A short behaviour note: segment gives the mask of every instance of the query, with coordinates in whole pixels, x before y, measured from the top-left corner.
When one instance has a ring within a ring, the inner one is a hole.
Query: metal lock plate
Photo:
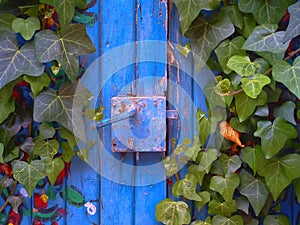
[[[128,115],[128,119],[123,119],[116,122],[112,123],[112,152],[164,152],[166,149],[166,143],[165,139],[166,135],[166,97],[114,97],[111,101],[112,108],[111,109],[111,114],[112,118],[122,117],[122,115]]]

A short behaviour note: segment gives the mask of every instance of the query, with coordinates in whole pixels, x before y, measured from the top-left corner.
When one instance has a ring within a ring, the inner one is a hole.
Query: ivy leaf
[[[235,190],[239,185],[240,181],[239,177],[237,174],[233,173],[227,178],[225,178],[221,176],[213,176],[211,179],[210,184],[210,188],[211,190],[219,192],[225,200],[226,201],[231,201],[233,197],[233,194]]]
[[[290,223],[289,218],[287,216],[283,215],[268,215],[264,220],[264,225],[289,225]]]
[[[197,181],[201,186],[202,184],[202,182],[204,177],[206,173],[205,171],[200,171],[199,166],[197,165],[190,165],[188,168],[188,173],[192,174],[197,177]]]
[[[52,158],[46,157],[42,159],[42,160],[45,165],[45,169],[46,175],[47,175],[51,185],[54,185],[58,176],[62,170],[63,170],[65,166],[64,161],[60,158],[56,158],[52,160]]]
[[[256,52],[258,55],[262,57],[272,65],[273,65],[278,62],[282,61],[285,52],[274,54],[276,53],[264,52]]]
[[[13,21],[16,17],[15,15],[11,14],[1,14],[0,17],[0,31],[3,30],[9,30],[10,32],[11,28],[11,25]]]
[[[4,163],[3,156],[4,150],[4,146],[1,142],[0,145],[0,163]]]
[[[0,33],[0,89],[4,87],[8,83],[16,79],[22,75],[27,74],[33,76],[38,76],[42,74],[44,70],[44,64],[39,63],[36,59],[35,51],[34,47],[34,43],[29,42],[24,45],[19,49],[15,36],[15,34],[5,31],[1,32]]]
[[[237,209],[242,211],[246,213],[247,214],[249,214],[249,203],[248,199],[244,196],[240,195],[242,196],[240,196],[236,199]]]
[[[246,38],[248,38],[256,26],[256,22],[252,15],[253,14],[246,14],[245,16],[244,14],[243,20],[243,24],[244,24],[243,28],[238,30],[240,34],[241,34]]]
[[[89,37],[86,33],[85,26],[81,24],[71,24],[62,28],[61,33],[61,37],[53,31],[49,30],[43,30],[39,32],[35,35],[35,43],[37,58],[39,61],[45,63],[53,60],[57,60],[61,64],[64,71],[66,73],[70,80],[74,82],[77,78],[79,65],[78,56],[88,54],[95,52],[95,48]],[[65,2],[66,0],[62,1]]]
[[[232,70],[227,67],[227,64],[230,58],[235,55],[245,55],[246,53],[246,51],[242,49],[243,43],[244,45],[245,39],[241,36],[239,36],[231,40],[229,40],[227,39],[221,42],[215,50],[218,60],[224,72],[224,73],[229,74]]]
[[[281,192],[295,179],[299,177],[300,177],[300,166],[299,162],[300,158],[300,155],[296,154],[291,154],[280,158],[274,157],[267,161],[266,165],[265,165],[263,170],[259,171],[260,175],[265,177],[266,181],[266,183],[271,192],[274,199],[276,201]]]
[[[174,185],[172,189],[172,192],[175,197],[178,197],[182,195],[188,199],[196,201],[202,201],[202,199],[196,192],[197,181],[197,177],[192,174],[187,174],[184,178],[184,179],[177,181]]]
[[[58,14],[59,20],[59,22],[62,27],[70,23],[73,17],[75,9],[75,6],[80,7],[78,8],[84,9],[86,6],[86,1],[84,0],[40,0],[40,3],[43,3],[48,4],[54,6]]]
[[[287,140],[290,139],[296,138],[298,134],[297,133],[296,129],[290,124],[280,117],[277,117],[273,122],[273,123],[269,121],[258,121],[257,125],[257,129],[255,133],[254,132],[254,136],[262,138],[261,139],[262,150],[267,160],[268,159],[269,159],[277,154],[284,146]]]
[[[288,7],[288,11],[290,15],[290,17],[288,25],[283,41],[286,42],[292,39],[300,34],[300,2],[296,2],[296,3]]]
[[[14,136],[19,132],[22,127],[21,121],[20,117],[15,113],[13,113],[1,124],[0,129],[0,139],[4,146],[8,146],[7,145],[13,136]]]
[[[240,0],[239,2],[238,0],[238,5],[241,11],[245,13],[252,13],[255,19],[259,24],[263,24],[268,23],[277,24],[285,13],[287,7],[293,3],[294,3],[294,0],[278,1],[268,0],[264,1],[258,0]]]
[[[254,174],[255,175],[257,171],[260,171],[260,169],[263,169],[263,165],[265,164],[265,158],[263,154],[262,149],[260,145],[257,145],[253,147],[255,148],[250,147],[246,147],[241,150],[241,154],[243,162],[246,162],[252,170]]]
[[[263,87],[268,84],[271,83],[271,79],[267,76],[262,74],[255,74],[255,75],[249,78],[242,78],[241,81],[242,85],[241,86],[244,91],[248,96],[252,98],[256,98],[261,92]]]
[[[1,123],[6,119],[7,119],[10,114],[11,113],[15,111],[15,100],[10,96],[12,96],[12,92],[14,85],[13,85],[8,84],[1,89],[0,90],[0,123]]]
[[[63,139],[67,140],[67,142],[70,146],[72,150],[74,149],[77,144],[78,139],[77,141],[77,139],[72,132],[65,128],[66,127],[61,127],[61,131],[60,134]]]
[[[13,210],[15,213],[19,213],[19,210],[18,209],[20,205],[24,202],[24,198],[21,196],[9,196],[7,199],[7,200],[11,206]]]
[[[36,31],[40,29],[40,20],[36,17],[28,17],[27,19],[19,18],[14,19],[14,20],[12,23],[12,30],[16,33],[18,33],[19,32],[25,40],[30,40],[33,36],[35,32]]]
[[[274,65],[273,68],[272,77],[273,75],[274,80],[282,83],[294,94],[299,98],[300,98],[300,57],[297,57],[294,61],[292,66],[288,63],[284,61],[279,62]]]
[[[9,149],[11,150],[7,153],[6,151],[4,156],[3,159],[4,157],[4,162],[10,162],[15,159],[19,157],[20,151],[19,147],[17,146],[13,147],[15,148]]]
[[[256,178],[247,172],[241,176],[241,180],[240,193],[248,198],[249,201],[255,212],[256,216],[258,216],[266,202],[269,194],[269,192],[268,188],[265,183],[261,180]]]
[[[39,126],[39,134],[42,138],[43,139],[52,138],[55,134],[56,133],[54,128],[50,126],[46,123],[45,122],[43,123]]]
[[[239,74],[241,76],[251,76],[254,72],[255,74],[256,69],[259,68],[260,64],[257,62],[251,62],[250,58],[248,56],[238,55],[233,55],[229,60],[227,64],[227,67],[232,70]]]
[[[232,200],[228,202],[227,201],[221,202],[214,199],[210,201],[208,205],[208,213],[211,214],[216,214],[221,215],[226,217],[230,217],[232,214],[233,213],[237,211],[237,206],[235,201],[233,200]]]
[[[234,27],[229,19],[226,15],[222,13],[218,13],[213,16],[208,22],[203,15],[199,15],[192,24],[190,28],[186,33],[186,36],[190,38],[191,44],[193,51],[193,55],[195,63],[196,70],[200,72],[205,64],[209,58],[214,48],[223,40],[230,36],[234,31]]]
[[[71,147],[67,142],[63,142],[62,144],[61,142],[61,148],[63,149],[62,158],[64,161],[68,163],[69,162],[70,162],[75,155],[75,153]]]
[[[69,83],[64,83],[66,84],[62,85],[59,91],[55,91],[54,89],[48,88],[41,92],[37,97],[34,103],[34,120],[38,122],[56,121],[60,123],[69,130],[74,132],[74,134],[79,136],[80,138],[84,139],[84,129],[83,124],[76,120],[81,117],[82,108],[84,103],[90,97],[90,93],[87,89],[80,91],[76,91],[76,86]]]
[[[28,193],[29,197],[31,196],[39,180],[45,177],[45,169],[44,165],[41,160],[34,160],[29,164],[26,162],[22,161],[18,161],[14,164],[13,165],[13,174],[14,178],[20,182],[24,187]]]
[[[240,156],[235,155],[231,157],[230,157],[226,154],[222,154],[219,158],[220,164],[224,172],[226,178],[227,178],[233,173],[241,167],[241,163],[242,163],[239,157]]]
[[[263,90],[260,95],[258,95],[255,99],[248,96],[244,93],[242,92],[233,96],[235,97],[235,101],[236,109],[239,119],[240,123],[244,121],[252,115],[255,110],[257,106],[266,104],[267,99],[267,95]]]
[[[57,154],[57,153],[59,149],[59,143],[58,141],[53,139],[54,140],[48,140],[46,141],[42,139],[37,139],[35,142],[33,150],[34,154],[39,155],[42,159],[44,158],[48,158],[48,157],[52,159],[55,154]]]
[[[211,217],[207,217],[205,221],[206,222],[204,222],[200,220],[195,221],[190,224],[193,225],[212,225]]]
[[[192,23],[196,18],[199,14],[203,6],[204,1],[202,0],[175,0],[173,1],[176,5],[179,13],[179,17],[182,34],[185,34],[188,29]]]
[[[229,5],[222,7],[222,9],[220,10],[224,11],[225,14],[228,15],[234,25],[235,26],[240,29],[242,29],[244,25],[244,20],[243,16],[241,12],[238,8],[237,5]]]
[[[280,53],[284,52],[287,48],[289,43],[283,43],[283,39],[285,34],[285,31],[280,31],[276,32],[277,28],[278,30],[278,25],[274,24],[262,24],[264,25],[257,26],[253,31],[246,41],[243,46],[243,49],[253,51],[263,52]]]
[[[203,146],[206,142],[208,137],[211,132],[211,121],[206,117],[205,112],[203,112],[199,110],[197,110],[196,115],[196,117],[198,121],[197,128],[196,128],[198,132],[199,136],[199,141],[200,146]]]
[[[201,201],[195,201],[195,204],[199,212],[210,200],[210,196],[209,192],[205,191],[201,191],[203,192],[199,192],[198,194],[201,199]]]
[[[295,180],[294,185],[294,189],[297,199],[297,200],[300,205],[300,178],[299,178]]]
[[[199,162],[199,170],[202,171],[206,171],[204,172],[208,173],[210,169],[213,162],[217,159],[218,151],[215,149],[208,149],[204,151],[202,151],[200,152],[197,159],[197,162]]]
[[[176,160],[176,157],[168,156],[163,160],[164,166],[164,168],[168,177],[172,176],[178,172],[179,168],[178,169],[178,164]]]
[[[295,103],[291,101],[286,101],[288,102],[284,102],[281,106],[275,108],[274,111],[274,115],[275,117],[279,117],[279,116],[283,118],[287,121],[294,125],[296,125],[296,122],[294,116],[294,111],[296,107]]]
[[[212,222],[215,225],[244,225],[244,221],[241,216],[237,215],[233,216],[229,218],[219,215],[217,215],[213,217]]]
[[[45,73],[44,72],[41,76],[35,77],[31,76],[27,76],[25,75],[23,79],[30,84],[31,89],[34,96],[35,97],[42,91],[44,87],[48,87],[50,83],[50,79],[48,75]]]
[[[176,225],[189,224],[191,219],[190,212],[188,205],[184,202],[180,201],[176,202],[171,199],[167,198],[166,199],[162,201],[156,205],[156,210],[155,214],[156,220],[163,223],[164,224],[172,225]]]

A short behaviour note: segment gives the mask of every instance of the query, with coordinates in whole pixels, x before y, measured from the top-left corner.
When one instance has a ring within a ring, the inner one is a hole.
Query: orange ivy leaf
[[[227,139],[235,143],[239,146],[241,147],[245,147],[246,146],[242,144],[240,140],[240,133],[232,128],[228,122],[224,121],[221,121],[219,125],[220,130],[220,134],[226,138]]]

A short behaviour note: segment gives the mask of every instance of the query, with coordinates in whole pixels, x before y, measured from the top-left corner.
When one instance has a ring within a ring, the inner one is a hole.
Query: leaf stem
[[[18,181],[16,179],[13,184],[12,191],[11,189],[10,196],[13,196],[17,186]],[[0,209],[0,213],[2,213],[2,212],[6,207],[9,203],[8,201],[8,197],[5,202],[1,207]]]

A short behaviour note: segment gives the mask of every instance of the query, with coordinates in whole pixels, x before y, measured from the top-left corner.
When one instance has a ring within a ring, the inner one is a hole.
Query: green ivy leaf
[[[42,159],[42,160],[45,165],[45,169],[46,175],[47,175],[51,185],[54,185],[56,180],[60,173],[64,168],[65,166],[64,162],[61,158],[57,158],[53,159],[48,157],[46,157]]]
[[[71,24],[62,28],[61,33],[61,37],[53,31],[49,30],[43,30],[39,32],[35,35],[35,43],[37,58],[40,62],[48,62],[53,60],[57,60],[62,66],[62,68],[69,78],[73,82],[77,79],[79,65],[78,56],[88,54],[95,52],[95,48],[89,37],[86,33],[85,26],[81,24]]]
[[[193,225],[212,225],[211,217],[207,217],[205,221],[206,222],[199,220],[195,221],[190,224]]]
[[[238,30],[240,34],[241,34],[246,38],[248,38],[256,26],[256,22],[252,15],[253,14],[246,14],[245,16],[244,14],[243,20],[243,24],[244,24],[243,28]]]
[[[278,23],[284,14],[286,10],[286,8],[294,2],[294,0],[278,1],[268,0],[264,1],[258,0],[240,0],[239,2],[238,0],[238,5],[241,11],[245,13],[252,13],[256,21],[260,24],[270,23],[274,24],[278,24]]]
[[[217,159],[218,151],[215,149],[206,149],[208,150],[201,151],[198,156],[197,161],[198,163],[199,161],[199,170],[202,171],[206,171],[204,172],[208,173],[210,169],[213,162]]]
[[[290,124],[280,117],[277,117],[273,122],[273,123],[269,121],[258,121],[257,125],[257,129],[255,133],[254,132],[254,136],[262,138],[261,139],[262,150],[267,160],[268,159],[269,159],[277,154],[284,146],[287,140],[290,139],[296,138],[298,134],[297,133],[296,129]]]
[[[264,52],[256,52],[258,55],[262,57],[272,65],[273,65],[278,62],[282,61],[285,52],[274,54],[276,53]]]
[[[244,93],[243,92],[235,95],[235,99],[236,111],[238,115],[240,123],[244,121],[252,115],[255,110],[257,106],[266,104],[267,99],[267,95],[263,90],[260,95],[258,95],[255,99],[248,96]]]
[[[12,97],[12,92],[14,85],[15,84],[11,85],[12,81],[10,84],[8,84],[1,89],[0,90],[0,123],[1,123],[6,119],[7,119],[10,114],[11,113],[15,111],[15,101]]]
[[[11,14],[1,14],[0,17],[0,31],[2,30],[6,30],[11,31],[11,25],[13,21],[16,17],[15,15]]]
[[[188,168],[188,173],[192,174],[197,177],[197,181],[201,186],[202,184],[202,182],[204,177],[206,173],[205,171],[200,171],[199,166],[197,165],[193,165],[195,164],[191,165]]]
[[[237,207],[237,209],[242,211],[246,213],[247,214],[249,214],[249,203],[248,199],[244,196],[240,195],[242,196],[237,197],[236,201]]]
[[[278,30],[278,25],[274,24],[264,24],[256,27],[246,41],[243,46],[243,49],[253,51],[264,52],[276,53],[280,53],[284,52],[287,48],[289,43],[283,43],[283,39],[285,34],[285,31],[280,31],[276,32],[277,28]]]
[[[291,101],[286,101],[288,102],[284,102],[281,106],[275,108],[274,111],[274,115],[275,117],[279,117],[279,116],[283,118],[287,121],[294,125],[296,125],[296,122],[294,116],[294,111],[296,107],[295,103]]]
[[[13,164],[13,177],[17,180],[23,185],[27,192],[30,198],[39,180],[45,177],[45,168],[43,162],[40,160],[35,160],[30,162],[30,164],[26,162],[22,161],[17,161],[17,162]]]
[[[218,94],[217,94],[215,90],[216,82],[214,80],[210,80],[204,88],[204,92],[207,100],[208,106],[209,107],[211,111],[216,107],[218,106],[225,107],[225,101],[224,97],[222,97]],[[197,114],[196,115],[197,117]]]
[[[288,7],[288,11],[290,15],[288,26],[286,29],[286,32],[283,41],[286,42],[292,39],[300,34],[300,2],[296,2],[295,4],[291,5]]]
[[[274,79],[275,80],[284,84],[291,92],[297,96],[297,98],[300,98],[300,57],[297,57],[294,61],[292,66],[288,63],[284,61],[279,62],[274,65],[272,75]]]
[[[300,178],[299,178],[295,180],[294,185],[294,189],[297,199],[297,200],[300,205]]]
[[[235,155],[230,157],[226,154],[222,154],[219,158],[220,164],[224,172],[226,178],[227,178],[233,173],[241,167],[241,163],[242,163],[238,155]]]
[[[219,215],[217,215],[213,217],[212,222],[213,225],[244,225],[244,221],[241,216],[237,215],[233,216],[229,218]]]
[[[188,199],[196,201],[202,201],[202,199],[196,191],[197,181],[197,177],[192,174],[188,174],[186,175],[185,175],[184,179],[177,181],[174,185],[172,189],[172,192],[175,197],[180,197],[181,195],[187,198]]]
[[[230,58],[235,55],[242,55],[242,56],[246,54],[246,51],[242,49],[243,43],[244,45],[245,39],[241,36],[239,36],[231,40],[229,40],[227,39],[221,42],[215,50],[218,60],[224,72],[224,73],[229,74],[232,70],[227,67],[227,64]]]
[[[3,155],[4,151],[4,146],[1,142],[0,145],[0,163],[4,163]]]
[[[230,125],[233,129],[238,131],[242,133],[247,133],[251,130],[249,130],[249,126],[248,124],[239,122],[239,121],[238,117],[232,117],[230,120]]]
[[[254,174],[255,175],[257,171],[260,171],[260,169],[263,169],[263,165],[265,164],[265,158],[263,154],[262,149],[260,145],[257,145],[253,147],[255,148],[250,147],[246,147],[241,150],[241,154],[243,162],[246,162],[252,170]]]
[[[221,215],[226,217],[230,217],[232,214],[233,213],[237,211],[237,206],[235,201],[233,200],[226,202],[228,201],[221,202],[214,199],[210,201],[208,205],[208,213],[211,214],[216,214]]]
[[[163,223],[164,224],[172,225],[176,225],[189,224],[191,220],[190,211],[187,204],[184,202],[180,201],[176,202],[171,199],[167,198],[166,199],[162,201],[156,205],[156,210],[155,214],[156,220]]]
[[[284,215],[269,215],[265,217],[264,221],[264,225],[290,225],[290,222],[288,217]]]
[[[192,49],[196,70],[200,72],[205,64],[209,58],[214,48],[223,40],[230,36],[234,31],[234,27],[229,18],[224,14],[220,13],[214,15],[208,22],[203,15],[198,16],[191,25],[190,29],[186,32],[186,36],[190,38]]]
[[[211,179],[210,184],[210,188],[211,190],[219,192],[225,200],[226,201],[231,201],[233,197],[233,194],[235,190],[239,185],[240,181],[239,177],[237,174],[233,173],[227,178],[225,178],[221,176],[213,176]]]
[[[37,139],[34,144],[34,146],[33,150],[34,154],[38,155],[42,158],[46,158],[48,157],[52,159],[55,154],[57,154],[57,153],[59,149],[59,142],[56,140],[48,140],[46,141],[42,139]]]
[[[35,32],[36,31],[40,29],[40,20],[36,17],[28,17],[27,19],[19,18],[14,19],[14,20],[12,23],[12,30],[16,33],[18,33],[19,32],[25,40],[30,40],[33,36]]]
[[[259,68],[260,64],[257,62],[251,62],[250,58],[247,56],[239,55],[235,55],[231,57],[230,58],[227,64],[227,67],[232,70],[239,74],[241,76],[250,76],[254,74],[257,68]]]
[[[266,181],[266,183],[271,192],[274,199],[276,201],[281,192],[295,179],[299,177],[300,177],[300,166],[299,162],[300,158],[300,155],[296,154],[290,154],[281,158],[274,157],[267,161],[266,165],[265,165],[263,170],[259,171],[260,175],[265,177]]]
[[[61,142],[61,148],[63,149],[62,158],[64,161],[68,163],[69,162],[70,162],[75,155],[75,153],[71,147],[67,142],[63,142],[62,144]]]
[[[257,178],[246,172],[246,173],[241,176],[241,180],[240,193],[248,198],[249,201],[255,212],[256,216],[258,216],[265,204],[267,200],[269,193],[268,187],[266,185],[261,179]]]
[[[12,137],[16,135],[20,130],[22,127],[21,120],[19,116],[18,117],[16,113],[13,113],[1,124],[0,129],[0,139],[4,146],[7,146]]]
[[[20,151],[18,146],[13,147],[15,148],[10,149],[10,151],[9,152],[5,152],[5,154],[3,158],[4,158],[4,162],[10,162],[15,159],[19,157]]]
[[[242,29],[244,25],[244,20],[243,16],[241,12],[237,6],[238,5],[229,5],[222,7],[222,9],[220,10],[224,11],[225,14],[228,15],[234,25],[235,26],[240,29]]]
[[[67,140],[67,143],[71,146],[69,147],[73,150],[77,144],[77,140],[78,141],[76,137],[75,137],[73,133],[64,127],[61,127],[61,131],[60,134],[63,139]]]
[[[0,55],[0,89],[4,87],[8,83],[16,79],[22,75],[27,74],[33,76],[37,76],[41,75],[44,71],[44,64],[39,63],[36,59],[35,51],[34,47],[34,43],[29,42],[24,45],[19,49],[15,36],[15,34],[6,31],[2,31],[0,34],[0,50],[1,48]]]
[[[164,168],[168,177],[172,176],[178,172],[179,171],[178,164],[176,160],[176,157],[168,156],[163,160],[164,166]]]
[[[195,204],[199,212],[210,200],[210,196],[209,192],[205,191],[201,191],[203,192],[199,192],[198,194],[201,199],[201,201],[195,201]]]
[[[56,132],[54,128],[48,125],[48,123],[44,123],[46,122],[42,123],[39,127],[39,134],[42,138],[43,139],[52,138],[55,134]]]
[[[242,85],[241,86],[244,91],[248,96],[252,98],[256,98],[261,92],[263,87],[268,84],[271,83],[271,79],[265,75],[261,74],[255,74],[255,75],[249,78],[242,78],[241,81]]]
[[[23,79],[30,84],[31,89],[34,96],[35,97],[42,91],[44,87],[48,87],[50,83],[50,79],[48,75],[45,73],[44,72],[41,76],[35,77],[31,76],[27,76],[25,75]]]
[[[196,128],[198,132],[199,136],[199,142],[200,146],[202,146],[206,143],[207,139],[211,132],[211,121],[206,117],[205,112],[203,112],[199,110],[197,110],[196,115],[196,117],[198,121],[197,128]]]
[[[75,9],[75,5],[76,6],[82,9],[84,9],[86,6],[86,1],[84,0],[40,0],[41,3],[43,3],[55,6],[55,8],[58,14],[59,20],[59,22],[62,27],[70,23],[73,17]]]
[[[84,128],[82,123],[76,119],[83,118],[82,117],[82,108],[86,100],[89,99],[90,95],[89,91],[86,89],[82,91],[76,91],[76,86],[69,83],[65,83],[58,91],[48,88],[41,92],[36,98],[34,105],[34,120],[38,122],[56,121],[60,123],[65,127],[83,139],[85,138]]]

